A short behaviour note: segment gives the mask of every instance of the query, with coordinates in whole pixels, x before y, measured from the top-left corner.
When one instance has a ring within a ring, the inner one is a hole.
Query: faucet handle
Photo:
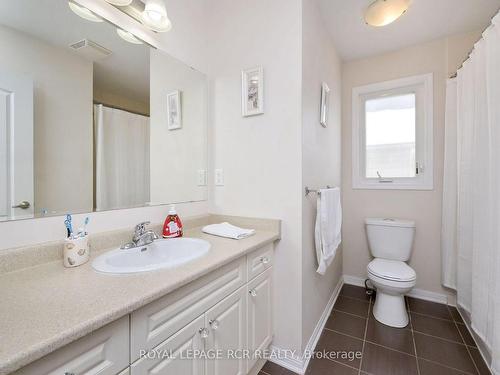
[[[139,235],[143,234],[145,231],[146,226],[150,224],[150,221],[144,221],[146,222],[142,222],[136,225],[135,229],[135,233]]]

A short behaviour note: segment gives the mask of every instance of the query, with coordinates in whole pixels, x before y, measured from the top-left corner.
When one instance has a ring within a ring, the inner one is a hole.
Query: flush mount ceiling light
[[[83,18],[89,21],[94,22],[103,22],[103,20],[88,9],[80,5],[73,2],[74,1],[69,1],[68,3],[69,7],[74,13]]]
[[[170,30],[172,26],[171,22],[168,18],[165,4],[163,0],[145,0],[145,7],[142,13],[141,17],[144,24],[152,30],[158,32],[166,32]]]
[[[133,0],[105,0],[109,3],[118,6],[127,6],[131,4]]]
[[[132,33],[129,32],[119,28],[117,28],[116,31],[119,36],[124,40],[130,43],[135,44],[143,44],[143,42],[132,34]]]
[[[365,13],[365,20],[367,24],[378,27],[387,25],[395,21],[403,15],[407,11],[411,4],[411,0],[375,0],[367,9]]]

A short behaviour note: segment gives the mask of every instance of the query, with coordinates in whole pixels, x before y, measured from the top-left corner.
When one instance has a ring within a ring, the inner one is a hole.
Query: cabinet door
[[[252,369],[258,358],[254,358],[255,351],[267,349],[271,342],[273,337],[272,314],[272,268],[270,268],[250,282],[248,285],[247,303],[248,309],[248,345],[250,352],[250,358],[248,361],[248,370]]]
[[[14,375],[60,375],[64,374],[89,375],[115,375],[119,373],[129,365],[129,315],[120,319],[68,345],[17,371]]]
[[[132,362],[139,359],[140,350],[150,350],[163,342],[223,299],[244,285],[246,281],[246,261],[244,257],[224,266],[213,272],[153,302],[131,314],[131,356]]]
[[[131,375],[204,375],[206,362],[200,355],[192,355],[205,349],[205,339],[203,333],[208,332],[205,326],[205,316],[202,315],[176,333],[161,344],[149,352],[151,356],[147,355],[143,357],[131,366]]]
[[[246,287],[243,287],[220,302],[206,313],[205,321],[206,325],[209,329],[208,345],[207,349],[212,353],[217,354],[218,359],[209,359],[207,362],[207,375],[242,375],[246,374],[246,358],[244,355],[247,345],[247,322],[246,299]]]

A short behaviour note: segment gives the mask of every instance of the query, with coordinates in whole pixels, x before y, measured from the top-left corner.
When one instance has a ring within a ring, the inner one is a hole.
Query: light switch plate
[[[200,186],[206,186],[207,184],[207,171],[203,169],[197,171],[197,185]]]
[[[224,173],[223,169],[216,169],[215,172],[215,185],[218,186],[224,186]]]

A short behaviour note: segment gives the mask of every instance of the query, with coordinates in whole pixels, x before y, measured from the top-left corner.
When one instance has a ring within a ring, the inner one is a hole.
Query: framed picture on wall
[[[262,114],[264,113],[264,97],[263,99],[264,88],[263,68],[259,66],[242,71],[242,115],[244,117]]]
[[[329,103],[330,89],[328,85],[324,82],[323,82],[321,86],[320,112],[320,123],[323,127],[327,128],[328,119]]]
[[[167,124],[168,130],[173,130],[182,128],[182,112],[181,93],[178,89],[167,93]]]

